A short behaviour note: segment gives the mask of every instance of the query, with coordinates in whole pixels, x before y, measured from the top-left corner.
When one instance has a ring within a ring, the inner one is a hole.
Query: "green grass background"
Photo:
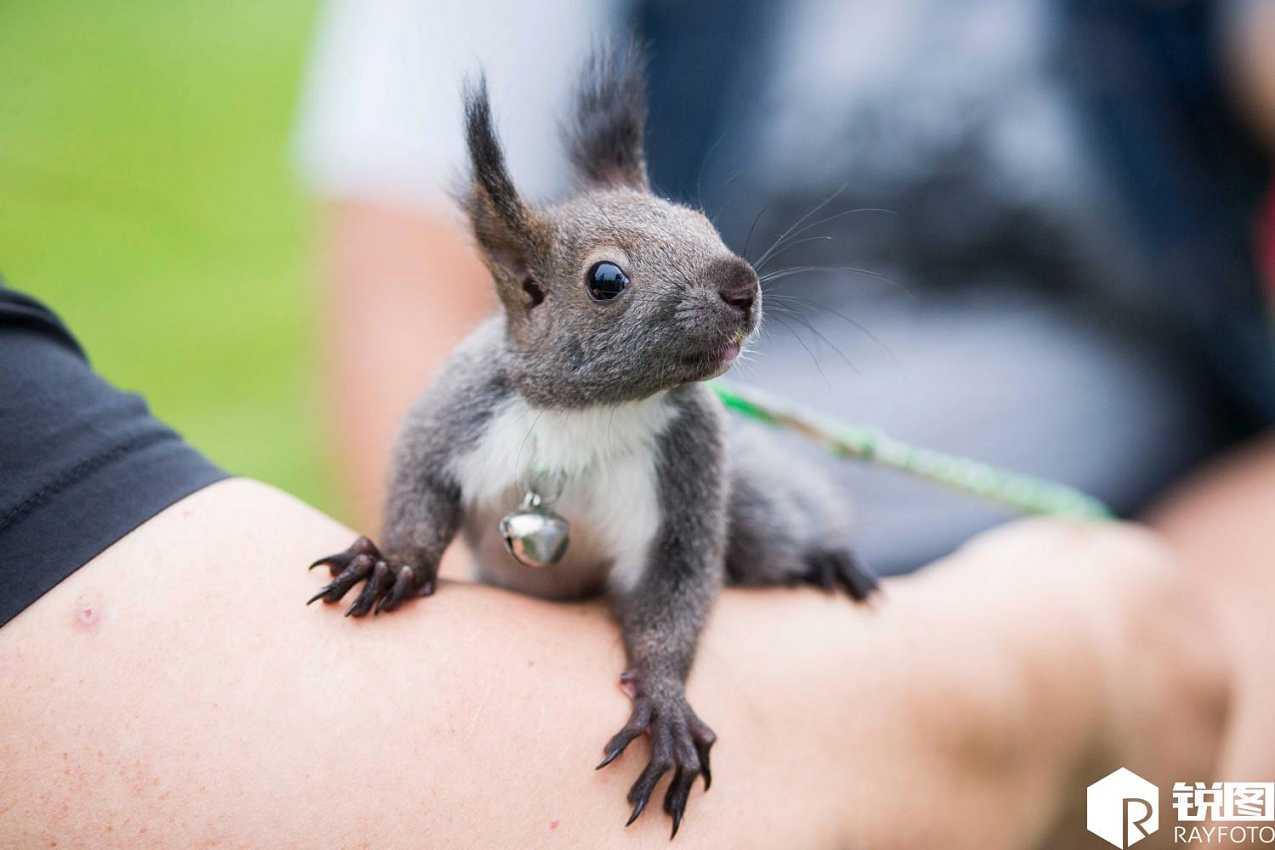
[[[10,285],[44,300],[63,316],[85,346],[96,369],[116,384],[145,394],[156,413],[230,471],[267,480],[327,509],[336,507],[322,455],[316,391],[313,287],[308,268],[306,204],[291,166],[289,147],[299,88],[315,12],[313,0],[131,0],[103,3],[80,0],[0,1],[0,272]]]

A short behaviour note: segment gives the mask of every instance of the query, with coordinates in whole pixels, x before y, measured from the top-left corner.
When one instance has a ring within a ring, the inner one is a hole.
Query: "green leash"
[[[754,389],[715,379],[710,386],[728,409],[771,426],[791,429],[820,444],[837,456],[858,458],[895,469],[1013,507],[1023,512],[1095,519],[1111,519],[1113,514],[1102,502],[1067,486],[993,467],[976,461],[910,445],[869,427],[847,425],[818,415]]]

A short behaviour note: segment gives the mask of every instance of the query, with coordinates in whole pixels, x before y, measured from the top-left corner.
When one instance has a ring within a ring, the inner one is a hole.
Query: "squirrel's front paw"
[[[637,680],[626,674],[629,684],[638,684],[633,697],[633,710],[628,723],[607,743],[599,769],[616,760],[634,738],[645,732],[650,736],[651,754],[649,762],[628,793],[628,801],[634,806],[626,825],[630,825],[642,814],[655,787],[670,769],[675,772],[664,798],[664,811],[672,817],[672,837],[676,836],[694,780],[702,773],[706,792],[711,784],[710,751],[716,740],[716,734],[697,717],[682,695],[659,697],[646,696]]]
[[[385,560],[374,543],[368,537],[360,537],[345,551],[318,559],[309,568],[327,564],[334,580],[307,601],[307,605],[321,598],[326,603],[338,603],[354,585],[366,579],[365,585],[353,605],[346,611],[346,616],[362,616],[370,612],[393,611],[407,598],[433,594],[435,587],[435,572],[410,565],[393,566]]]

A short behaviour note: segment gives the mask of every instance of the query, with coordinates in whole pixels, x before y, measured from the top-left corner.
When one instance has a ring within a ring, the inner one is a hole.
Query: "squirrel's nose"
[[[719,265],[714,271],[719,295],[725,303],[741,312],[744,316],[748,316],[757,298],[759,285],[757,276],[752,267],[742,260],[734,260]]]

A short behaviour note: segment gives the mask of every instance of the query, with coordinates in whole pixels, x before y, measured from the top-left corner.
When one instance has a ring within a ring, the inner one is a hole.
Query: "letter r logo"
[[[1087,829],[1113,846],[1125,850],[1158,830],[1159,791],[1158,787],[1123,767],[1089,786],[1087,790]]]

